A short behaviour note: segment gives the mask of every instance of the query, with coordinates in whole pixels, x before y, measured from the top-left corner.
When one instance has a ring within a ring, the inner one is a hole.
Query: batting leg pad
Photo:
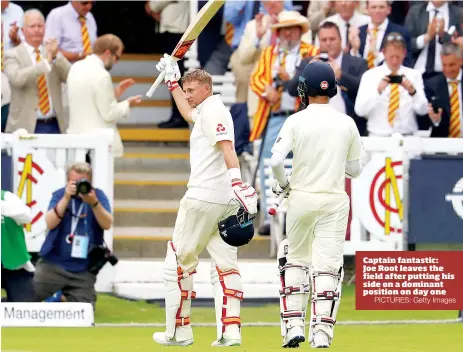
[[[240,307],[243,296],[241,279],[240,274],[237,270],[222,271],[218,266],[215,266],[215,273],[211,270],[211,280],[213,285],[217,324],[217,339],[219,340],[223,338],[228,339],[241,339],[241,330]]]
[[[312,276],[312,284],[313,290],[311,310],[310,341],[313,341],[313,334],[318,331],[322,331],[328,336],[330,345],[334,335],[334,326],[336,322],[336,318],[340,303],[342,285],[344,274],[343,268],[341,267],[338,272],[325,272],[313,271]]]
[[[185,273],[178,264],[177,257],[173,243],[169,241],[167,247],[167,253],[164,265],[164,273],[163,277],[167,290],[165,299],[166,313],[166,336],[170,339],[174,338],[178,342],[194,338],[190,324],[191,300],[195,298],[196,294],[193,290],[193,274],[197,272],[195,270],[189,273]]]

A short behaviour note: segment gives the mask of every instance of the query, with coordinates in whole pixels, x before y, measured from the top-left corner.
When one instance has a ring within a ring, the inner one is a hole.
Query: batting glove
[[[285,192],[289,191],[289,185],[290,187],[289,179],[287,179],[287,181],[286,185],[282,186],[279,184],[277,180],[275,180],[275,182],[273,186],[272,187],[272,192],[278,197]],[[290,193],[288,192],[287,196]]]
[[[232,187],[235,194],[238,200],[246,211],[250,214],[257,214],[257,209],[258,199],[257,194],[254,188],[240,180],[232,183]]]
[[[165,71],[165,75],[164,80],[168,87],[169,91],[172,91],[178,87],[179,87],[178,82],[181,78],[181,74],[177,63],[169,54],[164,54],[164,57],[162,57],[156,67],[159,72]]]

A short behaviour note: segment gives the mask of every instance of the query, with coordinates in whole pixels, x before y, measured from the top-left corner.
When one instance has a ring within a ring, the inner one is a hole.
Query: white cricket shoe
[[[286,336],[284,337],[282,347],[285,348],[298,348],[300,343],[304,342],[305,341],[304,332],[304,328],[301,326],[294,326],[288,330]]]
[[[182,346],[180,347],[188,346],[194,343],[194,338],[181,341],[177,341],[174,339],[168,339],[164,332],[157,332],[153,334],[153,340],[157,343],[164,346]]]
[[[329,348],[330,345],[328,336],[327,335],[327,334],[322,331],[318,331],[314,333],[314,334],[311,346],[313,348]]]
[[[241,339],[228,339],[222,338],[222,339],[214,341],[211,345],[213,347],[226,347],[237,346],[241,346]]]

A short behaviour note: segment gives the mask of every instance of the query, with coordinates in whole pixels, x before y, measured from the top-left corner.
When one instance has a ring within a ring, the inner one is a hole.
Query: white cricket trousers
[[[345,194],[311,193],[293,190],[289,194],[286,229],[288,244],[287,262],[296,265],[309,266],[315,271],[323,271],[338,272],[343,263],[344,247],[349,211],[349,197]]]
[[[175,225],[172,241],[177,255],[178,265],[182,268],[183,272],[190,272],[197,268],[199,261],[199,254],[206,248],[212,259],[221,271],[238,270],[237,259],[237,248],[229,245],[224,242],[220,236],[218,230],[218,222],[224,218],[221,217],[230,215],[239,207],[235,204],[227,205],[207,202],[190,198],[183,197],[181,201]]]

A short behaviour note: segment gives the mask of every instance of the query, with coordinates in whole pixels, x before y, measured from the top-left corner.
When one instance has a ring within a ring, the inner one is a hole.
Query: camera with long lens
[[[92,186],[88,179],[83,178],[77,181],[76,182],[76,186],[77,192],[75,193],[80,194],[86,195],[92,190]]]
[[[99,245],[93,247],[89,254],[89,270],[92,274],[97,275],[104,265],[109,262],[114,267],[118,262],[118,258],[111,252],[109,248],[104,245]]]

